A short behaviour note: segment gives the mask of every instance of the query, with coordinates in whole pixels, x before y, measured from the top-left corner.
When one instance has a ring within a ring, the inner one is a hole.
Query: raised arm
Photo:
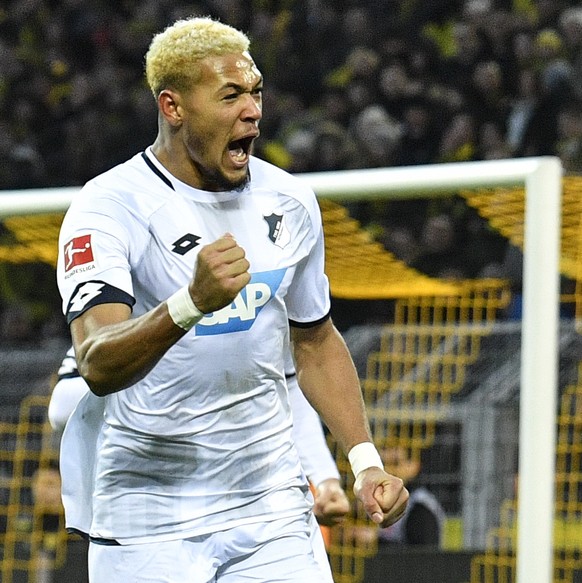
[[[112,303],[98,304],[83,312],[71,322],[71,332],[79,371],[95,394],[102,396],[127,388],[145,376],[168,350],[205,314],[218,310],[230,303],[251,278],[248,272],[249,265],[243,250],[229,234],[202,248],[198,254],[195,272],[190,284],[148,312],[136,318],[131,318],[131,309],[126,304]]]

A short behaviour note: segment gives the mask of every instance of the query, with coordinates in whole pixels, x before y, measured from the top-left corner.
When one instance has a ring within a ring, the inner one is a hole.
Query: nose
[[[262,100],[260,95],[247,94],[245,97],[244,106],[241,115],[243,121],[251,121],[254,123],[258,122],[262,117]]]

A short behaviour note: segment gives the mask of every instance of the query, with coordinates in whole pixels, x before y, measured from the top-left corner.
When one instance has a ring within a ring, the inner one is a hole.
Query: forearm
[[[71,323],[71,329],[79,371],[93,392],[101,397],[127,388],[145,376],[157,363],[160,359],[186,332],[174,323],[164,302],[149,312],[134,319],[121,318],[119,308],[111,308],[111,305],[96,306]]]
[[[346,453],[356,444],[371,440],[370,433],[358,376],[347,347],[340,334],[329,320],[312,333],[296,330],[293,334],[294,348],[297,365],[298,381],[305,395],[313,407],[317,410],[324,422]]]

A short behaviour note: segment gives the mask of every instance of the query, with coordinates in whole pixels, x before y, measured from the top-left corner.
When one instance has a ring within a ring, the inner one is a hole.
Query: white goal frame
[[[520,399],[518,521],[517,554],[517,583],[551,583],[553,579],[553,540],[558,358],[559,294],[559,267],[562,181],[562,167],[558,157],[537,157],[494,161],[455,163],[408,167],[321,172],[297,175],[312,187],[318,196],[340,201],[367,200],[381,197],[389,190],[391,198],[412,198],[421,193],[451,193],[464,188],[525,186],[524,259]],[[66,209],[78,187],[0,191],[0,218],[7,216],[62,211]]]

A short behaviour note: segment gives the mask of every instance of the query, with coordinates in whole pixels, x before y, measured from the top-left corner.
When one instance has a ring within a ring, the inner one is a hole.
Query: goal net
[[[580,247],[579,225],[582,178],[562,178],[560,162],[553,157],[299,175],[315,189],[320,200],[326,237],[326,267],[334,300],[334,318],[341,326],[358,368],[375,441],[396,473],[414,469],[414,483],[433,492],[445,511],[440,551],[470,551],[466,582],[571,583],[580,568],[582,495],[580,438],[582,381],[578,379]],[[40,570],[37,548],[45,539],[31,492],[35,472],[55,459],[54,443],[47,435],[39,409],[48,402],[50,375],[60,362],[66,343],[57,341],[60,311],[53,274],[57,251],[56,241],[63,214],[77,188],[4,192],[0,197],[0,270],[4,292],[4,329],[12,333],[12,347],[1,350],[0,394],[8,399],[2,413],[0,545],[3,549],[2,581],[17,581],[17,572]],[[441,271],[437,276],[415,266],[381,242],[374,229],[374,217],[419,200],[425,209],[451,199],[475,212],[489,229],[524,257],[518,284],[487,270],[471,278]],[[360,583],[369,577],[383,541],[355,502],[351,517],[330,532],[329,551],[336,583]],[[19,310],[9,311],[24,302],[29,312],[21,317],[39,333],[39,342],[18,344]],[[350,496],[353,483],[346,458],[328,438]],[[52,560],[64,562],[66,537],[53,536]],[[364,207],[371,222],[365,225],[359,215]],[[28,517],[28,528],[22,528],[23,517]]]

